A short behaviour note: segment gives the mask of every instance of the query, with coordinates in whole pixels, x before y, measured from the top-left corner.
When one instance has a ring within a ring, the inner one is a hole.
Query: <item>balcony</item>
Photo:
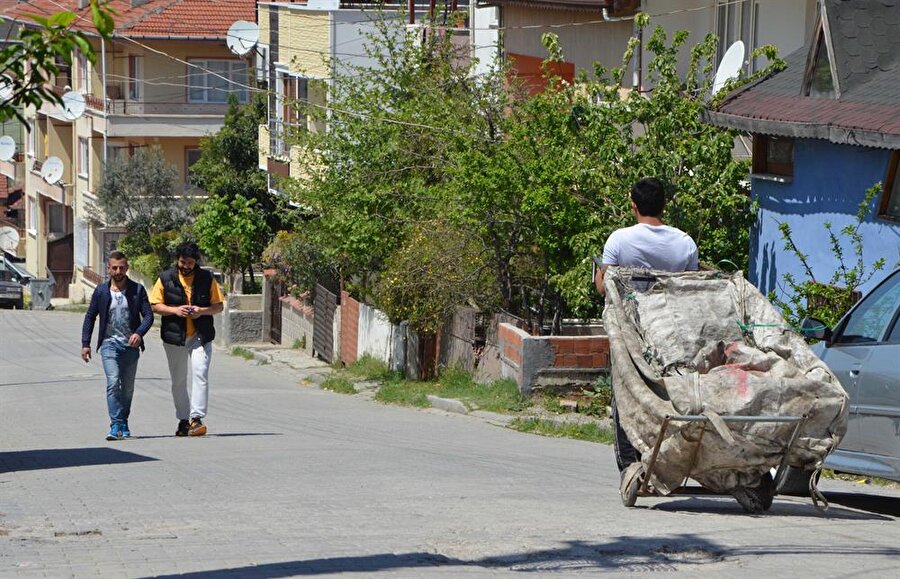
[[[25,173],[24,168],[24,153],[16,153],[13,158],[7,161],[0,161],[0,174],[18,183],[23,183]]]
[[[41,175],[41,169],[43,165],[43,160],[35,159],[30,171],[29,180],[31,185],[27,189],[30,191],[34,191],[58,203],[71,206],[73,203],[72,185],[67,184],[70,180],[70,168],[66,167],[62,177],[57,183],[51,184],[44,180]]]

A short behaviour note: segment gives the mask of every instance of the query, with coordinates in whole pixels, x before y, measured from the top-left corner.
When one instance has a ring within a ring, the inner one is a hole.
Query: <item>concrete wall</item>
[[[828,281],[838,265],[830,249],[825,223],[830,222],[835,232],[853,222],[858,207],[867,189],[877,182],[885,181],[891,150],[839,145],[820,140],[797,139],[794,150],[794,175],[791,183],[782,183],[752,178],[752,195],[759,204],[757,221],[751,232],[749,280],[765,294],[773,290],[781,297],[785,297],[783,275],[791,273],[801,282],[807,278],[798,259],[786,251],[778,227],[782,221],[791,227],[794,240],[801,251],[808,255],[808,261],[817,280]],[[900,224],[869,215],[859,230],[863,236],[863,259],[867,267],[880,258],[887,258],[888,267],[900,260]],[[865,292],[886,276],[888,272],[882,271],[860,289]],[[845,260],[852,263],[854,255],[850,246],[844,242]],[[876,208],[881,200],[880,196],[875,202]]]
[[[388,319],[386,314],[366,304],[360,304],[358,312],[358,331],[356,352],[358,357],[368,355],[391,366],[393,357],[393,338],[395,331],[395,327]]]
[[[263,325],[262,294],[231,294],[226,297],[225,307],[218,320],[216,342],[224,347],[239,343],[254,343],[263,341],[262,329]]]

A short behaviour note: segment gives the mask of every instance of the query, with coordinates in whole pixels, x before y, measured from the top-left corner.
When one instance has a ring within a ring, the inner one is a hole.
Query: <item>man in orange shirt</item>
[[[186,242],[176,248],[177,265],[162,272],[151,292],[150,301],[153,311],[162,317],[161,333],[168,362],[172,385],[172,392],[178,424],[175,436],[202,436],[208,431],[203,422],[207,412],[208,392],[208,373],[215,333],[213,315],[223,310],[224,301],[221,289],[211,273],[199,267],[200,251],[196,243]],[[192,377],[190,394],[188,391],[187,377],[189,369]]]

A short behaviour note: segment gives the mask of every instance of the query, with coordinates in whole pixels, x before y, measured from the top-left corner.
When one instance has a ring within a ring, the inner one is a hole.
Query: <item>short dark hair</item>
[[[175,254],[176,259],[184,257],[194,259],[199,261],[201,257],[201,253],[198,245],[194,242],[183,242],[176,247]]]
[[[116,250],[114,250],[109,254],[108,261],[115,260],[124,260],[128,261],[126,256],[123,252]]]
[[[641,179],[634,184],[631,191],[631,200],[636,204],[638,212],[643,216],[650,217],[661,217],[665,204],[665,189],[663,184],[659,179],[650,177]]]

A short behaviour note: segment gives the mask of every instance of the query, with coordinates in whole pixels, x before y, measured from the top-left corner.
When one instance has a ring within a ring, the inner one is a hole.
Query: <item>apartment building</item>
[[[25,110],[28,123],[25,139],[24,180],[25,201],[25,246],[27,269],[41,277],[52,276],[56,281],[55,297],[83,300],[105,276],[105,258],[125,233],[117,224],[93,220],[97,192],[107,163],[120,155],[130,155],[139,147],[159,146],[168,162],[177,167],[184,186],[178,192],[188,191],[189,166],[199,157],[199,140],[221,129],[230,93],[243,103],[249,99],[252,58],[238,58],[226,46],[227,29],[237,20],[255,21],[256,0],[213,2],[206,0],[112,0],[108,6],[115,11],[115,34],[104,42],[92,27],[88,0],[32,0],[6,11],[2,17],[27,22],[26,14],[50,15],[67,8],[80,16],[75,25],[89,36],[98,59],[93,64],[82,54],[74,54],[72,67],[64,67],[54,80],[53,90],[61,95],[74,90],[84,96],[85,112],[77,118],[61,106],[46,103],[38,109]],[[45,179],[44,164],[49,161],[63,168],[58,179]]]

